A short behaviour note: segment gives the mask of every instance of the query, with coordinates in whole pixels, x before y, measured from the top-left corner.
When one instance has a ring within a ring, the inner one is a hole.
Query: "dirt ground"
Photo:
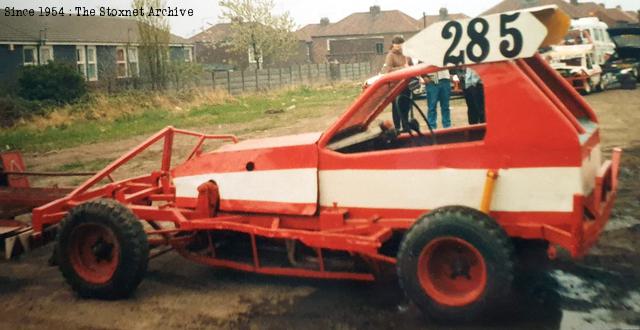
[[[46,265],[52,249],[49,245],[15,261],[0,263],[0,329],[81,328],[91,329],[222,328],[247,329],[340,329],[439,328],[423,318],[416,308],[406,302],[395,282],[368,284],[348,282],[306,280],[270,277],[209,268],[191,263],[174,254],[168,254],[151,261],[148,274],[134,296],[126,301],[103,301],[78,299],[71,291],[56,268]],[[636,129],[640,124],[640,90],[632,91],[610,91],[587,97],[588,102],[596,109],[601,121],[604,150],[608,156],[612,146],[624,147],[620,194],[612,219],[598,244],[584,260],[575,262],[563,257],[547,266],[534,267],[518,276],[512,304],[500,313],[505,316],[491,323],[462,328],[600,329],[621,328],[640,328],[640,179],[640,135]],[[145,138],[141,137],[115,143],[105,143],[41,154],[26,155],[28,166],[35,170],[53,169],[74,159],[115,158]],[[208,127],[202,130],[212,133],[238,132],[243,138],[278,135],[296,132],[321,131],[344,109],[327,109],[320,116],[265,130],[254,131],[251,124]],[[123,169],[125,175],[147,170],[158,163],[151,158],[159,149],[154,149],[150,154]],[[460,102],[454,102],[454,122],[460,123],[465,115]],[[287,122],[286,113],[264,120],[276,122]]]

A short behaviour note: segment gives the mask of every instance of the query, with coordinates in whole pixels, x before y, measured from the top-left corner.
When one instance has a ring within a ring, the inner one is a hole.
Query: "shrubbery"
[[[42,115],[44,112],[44,107],[41,102],[33,101],[28,101],[20,98],[9,96],[0,96],[0,127],[12,127],[18,120],[35,115]]]
[[[19,95],[26,100],[52,101],[58,104],[70,103],[75,101],[84,96],[87,92],[86,83],[83,76],[72,66],[62,63],[50,62],[49,64],[38,66],[24,66],[18,80],[19,90]]]

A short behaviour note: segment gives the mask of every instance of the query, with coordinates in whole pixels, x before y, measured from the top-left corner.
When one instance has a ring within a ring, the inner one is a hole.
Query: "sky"
[[[299,27],[312,23],[318,23],[322,17],[328,17],[331,22],[336,22],[355,12],[367,12],[372,5],[379,5],[382,10],[400,10],[416,18],[422,16],[423,11],[430,15],[436,15],[441,7],[446,7],[451,14],[461,12],[474,17],[500,2],[500,0],[401,0],[274,0],[276,4],[275,13],[289,12]],[[183,37],[189,37],[200,32],[205,28],[221,21],[219,17],[221,12],[217,0],[166,0],[168,6],[194,10],[194,17],[170,18],[171,27],[173,33]],[[0,0],[0,7],[31,8],[37,9],[41,6],[64,6],[66,11],[77,6],[93,7],[97,8],[101,6],[124,9],[130,8],[131,0],[114,0],[108,1],[86,0]],[[640,0],[591,0],[598,3],[604,3],[609,7],[621,6],[625,10],[640,10]]]

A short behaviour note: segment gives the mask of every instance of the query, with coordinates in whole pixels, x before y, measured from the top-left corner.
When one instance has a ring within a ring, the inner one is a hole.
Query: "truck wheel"
[[[514,270],[514,249],[511,241],[502,228],[490,217],[474,209],[456,206],[436,210],[419,219],[408,232],[400,246],[397,262],[398,277],[405,294],[412,301],[426,314],[436,321],[445,322],[474,321],[494,310],[510,292]]]
[[[604,91],[605,88],[604,83],[601,77],[597,85],[596,86],[596,90],[597,92],[601,92]]]
[[[56,243],[59,269],[66,280],[81,297],[88,297],[104,299],[116,299],[128,297],[139,285],[147,269],[149,250],[147,237],[142,225],[131,211],[121,204],[113,200],[103,199],[82,204],[71,210],[61,223]]]

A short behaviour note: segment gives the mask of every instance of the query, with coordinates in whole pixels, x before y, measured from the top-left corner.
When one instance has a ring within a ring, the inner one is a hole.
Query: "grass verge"
[[[103,97],[95,99],[89,104],[53,110],[45,117],[21,124],[12,128],[0,130],[0,150],[20,150],[26,152],[43,152],[68,148],[80,145],[108,141],[113,141],[155,132],[167,126],[173,126],[183,128],[195,128],[222,124],[247,123],[267,118],[273,113],[287,113],[289,121],[305,117],[322,116],[317,110],[331,106],[343,105],[356,97],[360,91],[355,83],[331,86],[311,87],[304,86],[272,92],[235,97],[209,97],[205,95],[195,95],[193,100],[183,94],[181,97],[143,94],[130,94],[107,99]]]

